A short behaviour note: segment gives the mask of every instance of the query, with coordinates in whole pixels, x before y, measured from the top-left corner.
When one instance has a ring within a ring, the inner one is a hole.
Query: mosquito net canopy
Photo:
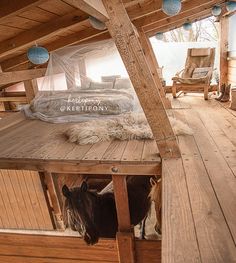
[[[114,42],[111,40],[97,42],[81,45],[66,47],[51,53],[45,77],[38,80],[39,91],[34,100],[24,108],[26,116],[39,119],[50,122],[79,122],[97,118],[106,118],[110,116],[118,116],[125,113],[132,112],[140,112],[141,108],[135,92]]]

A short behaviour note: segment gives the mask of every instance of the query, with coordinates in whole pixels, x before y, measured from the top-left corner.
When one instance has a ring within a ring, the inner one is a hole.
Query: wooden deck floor
[[[170,161],[163,161],[163,221],[162,262],[193,262],[212,263],[218,262],[231,263],[236,262],[236,150],[236,119],[234,112],[230,112],[213,99],[206,101],[201,97],[191,95],[182,97],[172,101],[174,109],[170,113],[180,120],[185,121],[192,129],[195,135],[191,136],[178,136],[178,140],[182,155],[182,160]]]
[[[160,174],[160,165],[161,161],[156,144],[154,140],[113,141],[97,143],[93,145],[80,145],[68,142],[67,138],[63,137],[63,133],[71,124],[56,124],[48,123],[36,120],[27,120],[19,114],[2,120],[0,123],[0,168],[5,169],[23,169],[53,172],[88,173],[105,174],[111,174],[111,168],[115,164],[121,174],[136,174],[145,175],[154,174]]]
[[[182,155],[181,159],[162,160],[163,193],[162,263],[168,263],[198,262],[203,263],[236,263],[236,117],[234,112],[227,109],[214,100],[204,101],[202,96],[188,95],[172,101],[173,107],[169,114],[186,123],[192,128],[194,134],[178,136],[178,140]],[[141,174],[143,165],[148,174],[159,169],[160,161],[153,141],[115,142],[86,147],[70,145],[59,136],[55,136],[53,125],[48,129],[48,124],[41,123],[38,127],[37,122],[30,122],[23,120],[15,123],[14,130],[5,123],[5,127],[1,132],[0,143],[1,147],[0,156],[0,168],[17,169],[32,168],[37,169],[65,169],[65,165],[75,172],[88,165],[86,172],[91,171],[90,164],[93,171],[97,164],[103,169],[95,171],[111,173],[112,164],[120,165],[123,174],[132,171]],[[12,135],[14,139],[14,144],[8,143]],[[59,143],[63,143],[57,151]],[[55,166],[55,158],[58,158]],[[104,165],[109,165],[106,169]]]

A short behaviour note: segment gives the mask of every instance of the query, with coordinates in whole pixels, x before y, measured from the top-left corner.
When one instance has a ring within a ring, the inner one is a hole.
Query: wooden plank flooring
[[[213,99],[205,102],[200,96],[188,95],[172,101],[173,109],[169,114],[187,124],[188,124],[193,131],[193,135],[186,135],[178,136],[178,140],[182,156],[182,160],[163,160],[163,225],[162,258],[162,262],[174,262],[231,263],[236,262],[236,159],[236,120],[235,115]],[[182,162],[182,164],[177,165],[176,162]]]
[[[6,169],[23,169],[53,172],[60,172],[59,165],[63,166],[62,172],[95,173],[95,165],[98,165],[100,170],[97,174],[111,174],[111,168],[115,165],[122,167],[126,167],[126,172],[134,173],[153,174],[160,174],[160,164],[161,160],[159,154],[156,144],[154,140],[112,141],[97,143],[93,145],[79,145],[74,143],[70,143],[63,134],[66,129],[72,124],[53,124],[35,120],[26,120],[20,116],[21,120],[17,121],[18,115],[16,117],[12,116],[10,122],[6,118],[0,122],[0,168]],[[99,164],[104,164],[104,168]],[[144,168],[140,170],[140,165]]]

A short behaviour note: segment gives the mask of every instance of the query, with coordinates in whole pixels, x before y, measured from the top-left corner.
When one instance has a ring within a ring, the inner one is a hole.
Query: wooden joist
[[[108,29],[117,46],[119,52],[128,72],[130,78],[134,87],[153,133],[160,152],[161,157],[166,158],[178,157],[180,154],[176,139],[160,96],[151,72],[148,65],[137,35],[124,7],[121,1],[117,0],[107,1],[109,0],[103,0],[104,4],[110,18],[107,23]]]
[[[28,47],[33,44],[37,41],[38,42],[46,38],[50,38],[52,35],[56,35],[58,33],[63,32],[69,29],[71,29],[75,26],[79,24],[88,18],[87,14],[82,14],[81,11],[76,10],[76,11],[65,15],[65,16],[60,17],[48,22],[37,26],[27,31],[21,33],[10,39],[8,39],[0,43],[0,58],[1,58],[19,50]]]
[[[182,3],[182,8],[180,14],[184,19],[185,16],[185,12],[189,12],[190,10],[194,10],[195,13],[198,13],[198,8],[205,6],[205,8],[211,8],[208,6],[212,6],[211,7],[215,4],[220,3],[225,1],[221,0],[207,1],[205,0],[201,0],[197,1],[186,1]],[[168,15],[167,15],[161,10],[157,10],[156,12],[149,15],[147,15],[139,19],[133,21],[133,22],[136,26],[137,27],[144,27],[155,23],[162,19],[169,19]],[[144,28],[145,32],[147,31]]]
[[[200,19],[209,16],[211,16],[211,10],[212,6],[208,4],[209,5],[198,6],[185,12],[184,15],[181,13],[175,16],[162,19],[161,20],[161,16],[158,21],[149,25],[144,26],[143,29],[147,34],[148,32],[148,36],[152,36],[156,34],[158,32],[167,31],[172,28],[175,28],[182,24],[188,19],[193,22],[197,19]]]
[[[9,72],[0,73],[0,85],[4,85],[5,84],[18,82],[27,80],[39,78],[44,76],[46,71],[45,67],[41,69],[35,69],[19,71]]]
[[[59,41],[58,40],[54,41],[47,45],[45,45],[45,48],[50,52],[69,45],[76,44],[83,42],[88,41],[92,39],[100,37],[100,36],[105,38],[109,37],[109,35],[107,31],[100,31],[93,28],[92,28],[81,30],[79,34],[77,32],[65,37]],[[21,65],[22,65],[29,61],[26,54],[22,54],[20,55],[2,62],[1,64],[2,68],[4,71],[17,68]],[[25,65],[26,69],[29,65]]]
[[[102,0],[65,0],[63,1],[67,3],[70,5],[75,7],[92,16],[96,18],[101,21],[105,21],[108,19],[108,15],[104,6],[102,2]]]
[[[22,102],[26,103],[27,101],[27,97],[25,96],[19,96],[15,97],[0,97],[0,102]]]
[[[193,2],[189,3],[184,13],[185,14],[180,13],[179,15],[172,17],[167,17],[162,11],[158,9],[160,3],[153,0],[144,3],[144,1],[133,1],[131,6],[126,8],[128,13],[135,26],[140,27],[140,26],[144,27],[144,32],[149,31],[149,36],[153,36],[157,32],[160,30],[168,31],[168,30],[176,27],[175,24],[176,22],[179,27],[188,17],[193,21],[199,17],[198,12],[199,12],[198,7],[201,11],[205,7],[211,6],[215,3],[219,3],[223,1],[220,0],[208,1],[207,2],[202,0],[198,3]],[[99,40],[103,38],[108,38],[109,36],[107,32],[102,32],[92,28],[86,28],[86,30],[81,30],[79,34],[77,33],[73,33],[64,38],[60,38],[60,41],[56,40],[44,46],[50,51],[52,51],[56,49],[61,47],[78,43],[84,38],[85,40],[89,38],[94,40]],[[11,58],[1,62],[4,71],[14,68],[20,70],[25,68],[28,66],[17,66],[27,62],[27,58],[25,54],[24,54]],[[211,10],[209,7],[209,12],[200,15],[200,19],[210,15],[211,15]],[[178,22],[174,20],[176,16],[177,18]],[[189,12],[193,15],[188,16]],[[146,7],[148,11],[144,12]],[[157,28],[160,26],[161,24],[161,28]],[[150,32],[152,30],[153,28],[153,32]],[[157,21],[161,21],[160,23]],[[149,11],[154,10],[151,12]]]
[[[132,5],[125,4],[126,10],[131,20],[133,19],[137,19],[151,14],[161,9],[162,5],[162,1],[152,0],[148,0],[150,1],[137,1],[134,3],[135,1],[131,1]]]

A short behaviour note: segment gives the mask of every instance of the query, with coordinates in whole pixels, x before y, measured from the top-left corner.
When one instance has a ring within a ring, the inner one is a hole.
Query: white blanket
[[[81,122],[99,117],[104,117],[114,115],[118,115],[124,113],[133,111],[135,106],[134,96],[129,91],[129,93],[123,90],[119,90],[111,89],[107,90],[103,89],[104,90],[86,90],[47,92],[38,95],[30,104],[22,109],[27,117],[55,123],[70,122]]]

